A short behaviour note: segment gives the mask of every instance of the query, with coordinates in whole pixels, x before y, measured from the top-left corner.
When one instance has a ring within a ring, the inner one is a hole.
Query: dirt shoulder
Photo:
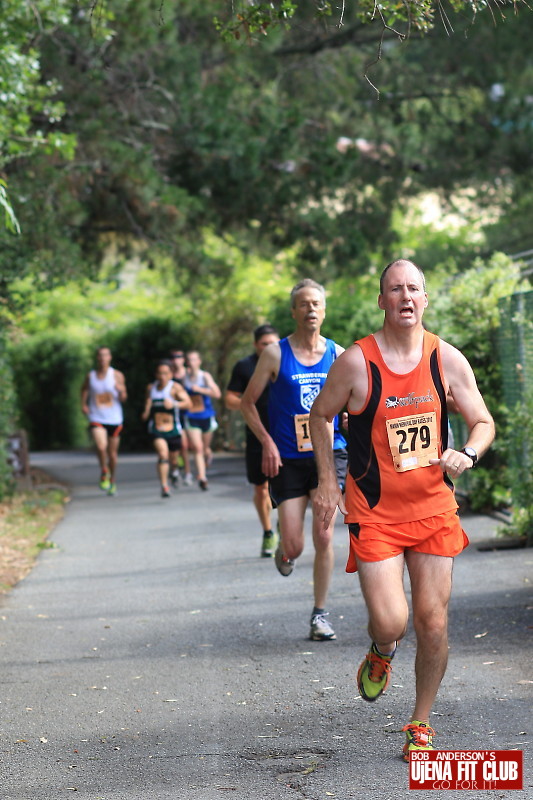
[[[45,472],[37,468],[31,468],[31,488],[17,489],[13,497],[0,504],[0,594],[5,594],[31,571],[37,557],[42,549],[54,546],[49,536],[63,516],[65,505],[69,500],[68,490]]]

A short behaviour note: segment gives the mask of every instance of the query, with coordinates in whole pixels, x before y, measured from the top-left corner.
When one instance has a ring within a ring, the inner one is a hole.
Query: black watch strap
[[[474,467],[478,461],[478,457],[476,452],[473,448],[469,447],[464,447],[461,452],[466,455],[472,460],[473,464]]]

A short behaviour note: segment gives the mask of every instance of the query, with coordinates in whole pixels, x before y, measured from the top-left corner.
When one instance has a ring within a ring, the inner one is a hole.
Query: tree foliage
[[[428,0],[387,0],[378,4],[375,0],[335,3],[325,0],[309,4],[296,0],[276,0],[272,2],[256,2],[250,3],[245,0],[232,0],[226,4],[225,15],[215,18],[215,23],[225,41],[244,40],[249,44],[257,41],[279,27],[289,30],[300,27],[303,20],[312,31],[314,36],[309,37],[307,47],[316,51],[325,47],[338,47],[351,40],[367,27],[377,26],[381,36],[389,33],[404,39],[414,32],[424,34],[431,31],[439,22],[447,33],[453,30],[453,15],[460,13],[467,14],[473,19],[481,11],[488,9],[492,14],[504,17],[506,13],[516,11],[520,5],[528,5],[524,0],[452,0],[447,2]],[[350,26],[346,18],[355,16],[356,24]]]
[[[44,38],[68,21],[68,0],[40,0],[38,5],[28,0],[3,0],[0,21],[0,104],[9,112],[0,114],[0,169],[15,159],[29,156],[38,151],[52,153],[57,149],[69,152],[73,143],[58,126],[66,108],[58,96],[60,84],[57,78],[43,79],[41,70],[40,47]]]
[[[0,20],[0,108],[4,109],[0,116],[0,170],[15,160],[30,157],[39,151],[50,155],[59,151],[65,156],[71,155],[75,138],[66,134],[57,126],[64,113],[64,104],[58,97],[60,85],[57,79],[42,80],[39,48],[42,37],[56,27],[66,23],[67,0],[42,0],[38,6],[29,0],[4,0]],[[11,233],[20,233],[20,227],[6,190],[6,183],[3,179],[0,183],[0,206],[4,209],[6,229]]]
[[[8,344],[5,330],[0,330],[0,501],[13,490],[13,474],[8,458],[8,438],[15,430],[17,423],[17,412],[13,374],[8,353]]]
[[[407,43],[387,29],[384,39],[360,18],[371,11],[370,4],[345,4],[341,29],[334,15],[315,20],[315,6],[298,4],[292,26],[269,29],[261,48],[227,46],[213,24],[213,16],[231,6],[195,0],[126,0],[82,6],[73,0],[40,2],[38,22],[28,11],[34,4],[12,2],[8,5],[12,46],[35,54],[32,67],[3,139],[10,196],[25,235],[21,240],[0,234],[1,292],[8,296],[11,278],[31,273],[43,287],[83,275],[95,276],[111,235],[125,252],[133,241],[143,243],[153,256],[172,258],[186,288],[213,267],[203,254],[201,231],[208,225],[218,235],[252,233],[259,251],[294,249],[297,270],[327,280],[389,259],[399,240],[391,221],[406,199],[430,188],[450,195],[468,184],[481,204],[507,204],[514,214],[512,231],[503,225],[489,234],[493,246],[521,249],[529,233],[525,218],[531,207],[529,181],[533,137],[529,45],[533,24],[529,10],[514,16],[512,3],[453,3],[454,30],[440,24],[412,25],[415,11],[441,19],[433,3],[381,4],[381,15],[409,12],[413,34]],[[26,125],[25,148],[14,129]],[[458,255],[467,263],[473,252],[469,246]],[[464,9],[479,12],[474,25]],[[402,21],[387,17],[390,28]],[[367,78],[380,90],[379,100]]]

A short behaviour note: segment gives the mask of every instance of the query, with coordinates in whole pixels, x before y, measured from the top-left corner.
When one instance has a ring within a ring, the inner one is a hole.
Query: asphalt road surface
[[[312,800],[391,799],[421,796],[408,790],[408,766],[399,758],[413,703],[414,634],[411,628],[396,657],[390,687],[374,705],[359,699],[355,683],[356,670],[368,647],[365,610],[356,576],[344,573],[348,534],[339,520],[335,537],[336,562],[329,605],[337,641],[312,643],[308,638],[312,596],[312,548],[309,530],[306,549],[289,579],[279,576],[271,559],[259,558],[260,534],[240,456],[216,456],[207,493],[185,486],[167,500],[160,499],[153,455],[121,456],[117,497],[107,497],[97,487],[96,458],[90,453],[34,454],[32,461],[72,486],[72,501],[50,540],[57,546],[43,551],[33,572],[0,602],[0,800],[56,800],[73,797],[85,800]],[[468,791],[466,798],[532,798],[531,746],[531,574],[532,550],[479,551],[475,543],[492,536],[498,524],[488,517],[466,516],[462,521],[473,544],[456,560],[450,618],[450,661],[431,722],[437,733],[435,744],[444,749],[522,749],[526,762],[524,791]],[[466,792],[433,790],[431,800],[464,796]]]

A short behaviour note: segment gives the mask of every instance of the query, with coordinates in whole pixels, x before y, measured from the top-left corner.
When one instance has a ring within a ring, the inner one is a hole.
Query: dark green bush
[[[510,443],[511,456],[509,460],[509,469],[511,481],[512,513],[510,532],[516,535],[526,535],[528,546],[533,546],[533,391],[524,391],[524,397],[511,411],[508,422],[507,433]]]
[[[80,390],[83,380],[89,347],[80,340],[64,338],[59,332],[38,334],[12,347],[12,362],[18,401],[19,424],[28,431],[30,450],[41,450],[79,447],[87,445],[86,422],[81,412],[80,401]]]
[[[81,411],[80,391],[86,374],[94,365],[94,354],[97,347],[102,345],[109,346],[113,352],[113,365],[125,373],[129,398],[124,408],[125,420],[123,447],[132,450],[147,447],[145,425],[140,419],[146,386],[153,378],[156,360],[166,357],[170,348],[177,346],[187,348],[202,345],[196,342],[190,326],[172,319],[148,318],[114,330],[92,342],[85,342],[81,339],[67,339],[58,332],[42,333],[11,346],[11,358],[15,377],[19,422],[28,432],[30,448],[34,450],[86,447],[91,443],[87,431],[87,421]],[[7,380],[2,389],[7,392]],[[4,402],[1,408],[8,407]]]
[[[176,321],[171,318],[149,317],[109,332],[104,340],[101,336],[93,348],[103,345],[111,347],[113,355],[112,364],[125,374],[128,393],[128,400],[124,406],[124,430],[121,447],[126,450],[142,450],[148,446],[148,438],[146,432],[146,424],[140,418],[144,405],[146,385],[153,380],[156,362],[162,358],[168,358],[169,349],[179,347],[186,350],[197,346],[201,351],[201,343],[195,340],[194,332],[189,322]],[[87,371],[92,365],[86,363]]]
[[[16,425],[15,414],[15,397],[12,372],[9,361],[4,334],[0,332],[0,501],[10,494],[13,488],[12,470],[8,462],[8,450],[7,446],[8,436],[13,432]]]

